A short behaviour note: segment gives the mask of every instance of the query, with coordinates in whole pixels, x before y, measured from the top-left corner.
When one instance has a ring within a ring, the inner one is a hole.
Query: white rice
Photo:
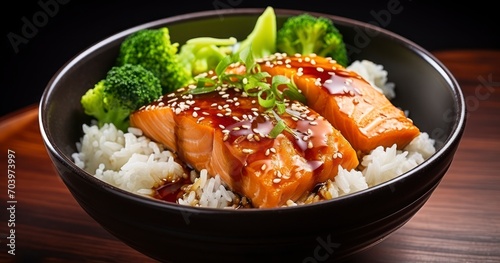
[[[396,95],[395,90],[395,84],[387,81],[388,79],[388,74],[386,70],[384,70],[383,66],[368,60],[355,60],[346,68],[357,73],[369,82],[373,86],[381,92],[389,99],[394,99]]]
[[[82,128],[84,134],[77,144],[77,152],[72,155],[76,165],[102,180],[116,187],[138,194],[149,196],[153,196],[156,188],[167,182],[190,177],[192,184],[183,189],[186,193],[176,201],[181,205],[221,208],[236,208],[243,198],[226,187],[218,175],[210,177],[205,170],[186,173],[181,164],[175,161],[175,154],[163,148],[161,144],[155,143],[143,135],[141,130],[129,127],[128,132],[124,133],[111,124],[106,124],[99,128],[94,122],[89,125],[83,124]],[[427,133],[422,133],[402,150],[397,150],[395,145],[391,147],[378,147],[362,158],[360,168],[356,170],[346,170],[339,166],[339,172],[333,180],[329,180],[322,185],[318,192],[305,197],[297,201],[288,201],[286,206],[292,206],[330,199],[363,190],[396,177],[410,170],[431,156],[435,151],[434,140],[429,137]],[[378,87],[389,98],[395,97],[394,85],[387,82],[387,73],[381,66],[369,61],[356,61],[350,67]]]
[[[83,124],[84,137],[77,144],[77,152],[72,155],[75,164],[100,179],[112,185],[134,193],[151,195],[155,192],[152,189],[162,185],[166,181],[172,181],[187,176],[184,171],[181,165],[174,160],[174,153],[163,149],[162,145],[156,143],[145,137],[139,129],[133,128],[129,128],[127,134],[116,128],[113,124],[106,124],[99,128],[95,123],[91,125]]]

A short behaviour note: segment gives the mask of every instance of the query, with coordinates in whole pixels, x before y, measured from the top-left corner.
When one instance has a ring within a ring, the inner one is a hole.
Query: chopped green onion
[[[269,90],[262,90],[258,92],[258,101],[261,106],[265,108],[273,108],[276,103],[276,98],[274,93],[273,93]]]
[[[282,119],[280,119],[273,128],[270,132],[269,135],[271,138],[275,138],[280,134],[284,131],[283,130],[287,129],[287,125],[285,123]]]
[[[188,91],[190,94],[201,94],[215,91],[217,87],[226,84],[239,88],[243,88],[244,92],[251,96],[257,97],[260,106],[272,111],[277,119],[277,123],[270,133],[270,137],[275,137],[285,129],[291,131],[280,117],[278,116],[286,112],[286,99],[299,101],[305,103],[305,97],[302,95],[292,79],[282,75],[273,76],[271,80],[271,84],[268,83],[268,78],[272,76],[269,73],[260,71],[260,67],[256,62],[249,46],[234,54],[225,56],[218,64],[215,69],[216,79],[208,78],[198,78],[197,87]],[[236,63],[244,63],[246,69],[244,74],[227,73],[228,67]],[[287,86],[281,92],[279,87],[283,85]],[[275,108],[278,114],[274,113]]]
[[[232,57],[230,56],[225,56],[225,57],[221,59],[221,60],[216,67],[215,72],[217,76],[220,76],[224,74],[227,67],[231,65],[233,62]]]

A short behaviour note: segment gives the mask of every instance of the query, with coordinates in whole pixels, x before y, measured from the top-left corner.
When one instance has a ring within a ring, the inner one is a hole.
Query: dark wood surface
[[[457,50],[433,52],[456,77],[464,92],[469,112],[465,133],[454,160],[447,174],[425,206],[404,226],[379,244],[352,258],[351,262],[500,262],[500,51]],[[138,252],[128,247],[105,231],[79,207],[55,172],[43,145],[39,131],[37,104],[0,118],[0,161],[2,169],[0,179],[0,262],[154,262]],[[8,195],[8,172],[9,150],[15,152],[15,196],[11,199]],[[15,255],[9,254],[8,242],[15,240]],[[9,238],[11,230],[15,230],[15,239]],[[16,224],[9,227],[9,219]],[[6,209],[15,204],[15,210]],[[8,203],[12,199],[17,203]]]

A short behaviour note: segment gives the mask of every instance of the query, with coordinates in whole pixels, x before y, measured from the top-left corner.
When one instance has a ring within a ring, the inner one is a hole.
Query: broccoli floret
[[[112,67],[107,73],[105,78],[96,83],[94,87],[88,90],[81,98],[81,104],[86,114],[95,118],[100,126],[106,123],[112,123],[119,129],[125,131],[129,126],[129,115],[142,106],[158,98],[162,95],[162,90],[159,79],[152,73],[140,65],[124,64],[125,65]]]
[[[334,58],[340,65],[347,66],[348,62],[348,58],[346,49],[342,34],[338,30],[330,19],[323,17],[316,17],[306,13],[294,16],[288,18],[279,29],[277,33],[276,45],[278,52],[284,52],[288,54],[294,54],[298,53],[304,55],[308,55],[314,53],[320,56]]]
[[[196,38],[190,39],[182,46],[178,55],[180,63],[190,72],[192,76],[196,76],[207,71],[215,68],[222,58],[229,54],[231,55],[233,46],[237,41],[235,37],[225,38],[198,37]]]
[[[117,65],[131,64],[140,65],[153,73],[160,81],[164,94],[184,86],[190,82],[192,78],[190,74],[179,62],[177,54],[179,44],[171,42],[169,30],[166,26],[158,29],[143,29],[131,34],[121,43],[120,50],[117,60]]]
[[[264,11],[258,18],[254,27],[251,33],[242,41],[238,44],[236,52],[238,52],[250,46],[253,54],[255,58],[260,58],[276,53],[276,41],[277,33],[276,16],[273,8],[269,6]]]

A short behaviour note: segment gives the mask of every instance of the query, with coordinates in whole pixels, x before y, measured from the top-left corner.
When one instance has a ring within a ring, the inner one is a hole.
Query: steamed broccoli
[[[315,17],[306,13],[290,17],[283,23],[282,27],[278,30],[276,44],[278,52],[284,52],[288,54],[294,54],[299,53],[303,55],[307,55],[314,53],[320,56],[333,58],[340,64],[344,66],[348,65],[348,58],[346,49],[342,34],[338,30],[330,19],[323,17]]]
[[[140,65],[153,73],[160,81],[164,93],[172,91],[184,86],[190,82],[192,78],[190,74],[179,62],[177,55],[179,43],[171,43],[169,29],[165,27],[156,29],[142,29],[130,35],[122,42],[117,60],[117,65],[132,64]]]
[[[231,37],[227,38],[197,37],[198,38],[189,39],[181,48],[178,57],[181,64],[194,76],[215,68],[221,59],[232,52],[233,45],[237,42],[236,38]]]
[[[254,27],[251,33],[242,41],[239,44],[236,51],[238,52],[250,46],[253,54],[255,58],[260,58],[276,53],[276,35],[277,33],[276,16],[273,8],[269,6],[264,11],[258,18]]]
[[[140,65],[125,64],[122,66],[116,66],[111,68],[107,73],[105,78],[96,83],[94,87],[88,90],[81,98],[81,103],[85,113],[96,118],[100,127],[106,123],[112,123],[119,129],[125,131],[129,126],[129,115],[142,106],[156,99],[162,95],[162,90],[159,79],[150,72]]]

